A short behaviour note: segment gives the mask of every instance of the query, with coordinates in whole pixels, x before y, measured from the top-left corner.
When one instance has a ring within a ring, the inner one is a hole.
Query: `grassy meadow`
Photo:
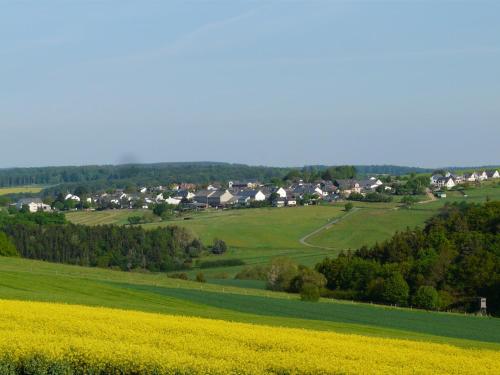
[[[36,186],[33,185],[29,186],[9,187],[0,187],[0,196],[3,195],[12,194],[27,193],[31,193],[35,194],[41,192],[41,190],[45,187],[41,186]]]
[[[76,211],[70,212],[66,214],[66,218],[70,221],[76,224],[89,225],[105,225],[109,224],[122,225],[128,224],[128,218],[132,216],[141,216],[152,211],[147,210],[141,210],[115,210],[93,211]]]
[[[429,312],[323,299],[318,303],[301,302],[297,296],[254,289],[240,288],[225,285],[205,284],[168,278],[163,274],[131,273],[101,269],[72,266],[20,259],[0,257],[0,299],[51,302],[107,307],[174,315],[190,316],[264,325],[318,330],[378,337],[405,339],[446,343],[469,348],[487,348],[500,350],[500,320],[455,314]]]
[[[200,237],[206,245],[210,245],[215,237],[222,239],[228,244],[229,251],[216,259],[241,259],[247,265],[268,263],[275,256],[287,256],[302,264],[312,266],[327,256],[336,256],[341,250],[354,249],[388,239],[396,231],[424,225],[426,220],[432,216],[447,202],[460,201],[483,202],[487,199],[500,199],[500,187],[494,183],[484,183],[481,187],[469,189],[463,192],[450,191],[447,198],[416,204],[410,209],[401,208],[397,202],[389,203],[374,203],[354,202],[356,210],[346,215],[343,204],[332,204],[286,208],[273,208],[218,210],[190,213],[183,217],[167,221],[144,224],[144,228],[154,228],[159,226],[176,225],[188,228]],[[107,211],[73,212],[67,214],[67,219],[75,223],[88,225],[111,224],[126,225],[128,216],[141,215],[149,211],[139,210],[111,210]],[[211,268],[202,270],[210,281],[230,285],[248,286],[248,282],[240,280],[222,280],[235,275],[243,266]],[[299,240],[312,233],[306,240],[308,246]],[[196,268],[188,273],[192,276],[197,272]],[[205,257],[201,260],[212,259],[215,257]],[[334,224],[328,225],[338,219]]]

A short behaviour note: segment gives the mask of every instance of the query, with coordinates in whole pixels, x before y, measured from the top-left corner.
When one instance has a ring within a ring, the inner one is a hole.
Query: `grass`
[[[398,203],[372,203],[354,202],[355,207],[360,209],[336,223],[308,238],[307,243],[316,247],[306,246],[298,241],[304,236],[345,215],[342,204],[333,204],[279,209],[271,208],[209,211],[189,214],[189,220],[180,219],[144,224],[145,229],[169,225],[179,225],[190,229],[198,235],[206,245],[210,245],[214,238],[222,238],[228,245],[229,251],[216,259],[241,259],[248,265],[268,263],[275,256],[287,256],[302,264],[312,266],[327,256],[336,256],[341,250],[356,249],[364,245],[371,245],[389,238],[397,231],[424,225],[425,221],[436,213],[446,202],[465,201],[480,203],[489,199],[500,199],[500,188],[498,182],[485,182],[479,187],[467,189],[464,193],[456,191],[448,191],[448,198],[422,204],[416,204],[410,210],[398,208]],[[67,214],[67,218],[73,222],[87,225],[106,224],[125,224],[129,216],[142,215],[145,211],[127,210],[112,210],[97,212],[74,212]],[[220,267],[203,270],[210,282],[215,281],[224,273],[231,277],[240,270],[242,266]],[[212,260],[215,256],[207,256],[201,260]],[[192,277],[196,270],[188,272]]]
[[[54,264],[30,260],[0,257],[0,299],[27,300],[101,306],[167,314],[193,316],[275,326],[296,327],[382,337],[388,337],[443,342],[465,347],[487,348],[500,350],[500,319],[482,318],[455,314],[427,312],[340,301],[324,300],[318,303],[301,302],[296,296],[253,289],[238,288],[229,285],[201,284],[195,282],[170,279],[161,274],[141,274]]]
[[[397,231],[405,230],[408,227],[412,228],[423,224],[429,218],[435,214],[437,209],[441,205],[438,203],[430,203],[416,206],[409,210],[405,209],[390,209],[384,208],[376,209],[367,205],[357,205],[361,208],[337,224],[317,234],[309,239],[309,243],[319,246],[328,246],[338,250],[352,249],[356,249],[364,245],[370,245],[389,238]]]
[[[30,186],[10,187],[6,188],[2,187],[0,187],[0,196],[3,195],[11,194],[28,193],[34,193],[34,194],[38,193],[45,187],[41,186],[38,186],[32,185]]]
[[[70,221],[76,224],[88,225],[92,226],[97,225],[105,225],[110,224],[123,225],[128,224],[128,218],[132,216],[141,216],[147,213],[151,214],[151,210],[137,209],[121,209],[119,210],[89,211],[74,211],[66,214],[66,218]]]

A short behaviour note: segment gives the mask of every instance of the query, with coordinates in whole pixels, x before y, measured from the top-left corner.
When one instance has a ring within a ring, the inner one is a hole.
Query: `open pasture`
[[[168,278],[163,274],[134,273],[56,264],[29,260],[0,257],[0,299],[53,302],[106,307],[174,315],[191,316],[240,322],[348,333],[379,337],[399,338],[447,343],[463,347],[486,348],[500,350],[500,320],[453,314],[429,312],[323,299],[318,304],[300,301],[297,295],[234,287],[226,285],[205,284]]]
[[[32,185],[30,186],[10,187],[0,187],[0,195],[14,194],[27,193],[31,193],[35,194],[40,192],[44,187],[42,186],[36,186]]]

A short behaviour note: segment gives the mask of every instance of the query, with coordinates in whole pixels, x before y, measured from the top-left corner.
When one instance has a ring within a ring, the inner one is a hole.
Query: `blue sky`
[[[393,1],[389,2],[283,1],[0,1],[0,167],[136,162],[205,160],[281,166],[313,164],[390,164],[429,166],[500,164],[500,2]]]

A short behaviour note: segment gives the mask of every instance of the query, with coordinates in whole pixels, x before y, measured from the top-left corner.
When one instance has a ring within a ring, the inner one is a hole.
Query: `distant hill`
[[[275,178],[280,179],[293,170],[311,170],[320,171],[330,167],[325,165],[298,167],[279,167],[255,166],[218,162],[167,162],[165,163],[109,165],[69,166],[0,169],[0,187],[8,187],[34,185],[86,184],[102,187],[122,187],[128,184],[138,185],[143,184],[165,184],[175,182],[206,183],[216,181],[255,179],[265,182],[270,181]],[[401,175],[412,173],[430,173],[434,169],[389,165],[356,165],[358,175],[381,174]],[[471,167],[454,167],[448,169],[471,169]]]

